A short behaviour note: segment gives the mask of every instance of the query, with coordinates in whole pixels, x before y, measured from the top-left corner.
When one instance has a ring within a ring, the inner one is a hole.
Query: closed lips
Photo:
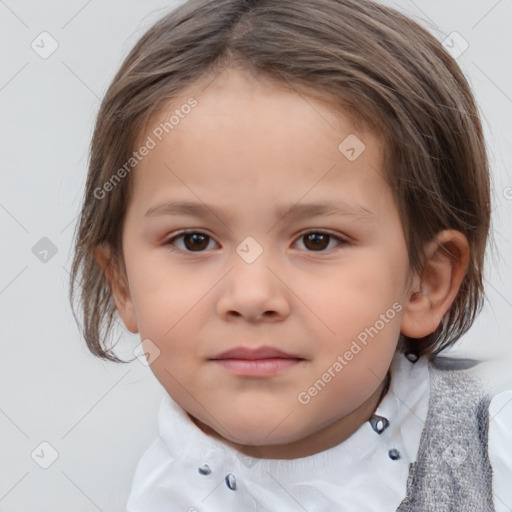
[[[213,359],[244,359],[248,360],[267,359],[277,358],[294,359],[304,359],[296,355],[287,353],[286,353],[277,348],[265,346],[254,349],[246,347],[237,347],[223,352],[212,358]]]

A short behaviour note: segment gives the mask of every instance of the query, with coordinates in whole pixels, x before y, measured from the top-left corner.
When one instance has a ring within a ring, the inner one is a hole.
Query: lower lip
[[[298,364],[302,359],[284,358],[267,358],[263,359],[217,359],[212,361],[219,364],[228,370],[238,375],[257,376],[268,376],[280,373]]]

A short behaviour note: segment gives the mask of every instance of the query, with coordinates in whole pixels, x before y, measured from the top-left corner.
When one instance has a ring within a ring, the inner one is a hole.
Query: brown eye
[[[209,237],[205,235],[198,233],[188,234],[184,235],[184,244],[188,249],[193,250],[197,249],[198,250],[202,250],[208,246],[208,241]]]
[[[305,245],[308,249],[317,250],[321,250],[325,249],[328,245],[329,235],[316,233],[312,233],[304,236]]]
[[[304,246],[308,251],[319,252],[325,252],[325,249],[328,248],[331,241],[336,240],[338,243],[338,245],[343,245],[349,243],[344,240],[328,233],[320,232],[310,232],[306,234],[301,236],[299,240],[303,241]]]
[[[174,245],[175,241],[180,239],[184,240],[182,246],[185,248],[179,247],[179,249],[185,252],[203,252],[208,246],[209,242],[212,238],[207,235],[199,232],[189,232],[180,234],[172,238],[165,243],[168,245]]]

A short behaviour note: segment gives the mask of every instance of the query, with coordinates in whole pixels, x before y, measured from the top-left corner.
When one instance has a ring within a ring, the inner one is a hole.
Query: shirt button
[[[401,458],[400,453],[397,449],[393,448],[388,451],[388,454],[391,460],[397,460]]]
[[[389,422],[387,418],[374,414],[370,419],[370,424],[373,429],[376,433],[380,434],[389,426]]]
[[[227,476],[226,474],[225,480],[227,487],[232,490],[236,490],[236,480],[234,475],[230,473]]]
[[[416,353],[412,352],[407,352],[409,353],[405,354],[406,357],[410,362],[415,363],[419,358],[419,357]]]
[[[198,468],[198,472],[202,475],[207,475],[211,473],[211,470],[207,463],[202,465],[202,466]]]

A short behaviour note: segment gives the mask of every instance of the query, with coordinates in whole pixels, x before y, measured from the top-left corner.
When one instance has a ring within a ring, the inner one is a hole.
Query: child
[[[138,464],[127,506],[129,512],[196,511],[494,511],[509,506],[510,450],[510,406],[497,410],[502,423],[490,429],[490,399],[469,368],[471,361],[435,358],[469,329],[482,304],[484,255],[490,220],[489,171],[481,125],[471,89],[455,61],[432,35],[402,14],[367,0],[189,0],[154,25],[138,42],[115,77],[102,104],[94,132],[85,198],[77,232],[70,293],[80,272],[85,341],[94,355],[120,362],[105,341],[118,311],[128,331],[140,334],[147,362],[167,393],[159,411],[159,435]]]

